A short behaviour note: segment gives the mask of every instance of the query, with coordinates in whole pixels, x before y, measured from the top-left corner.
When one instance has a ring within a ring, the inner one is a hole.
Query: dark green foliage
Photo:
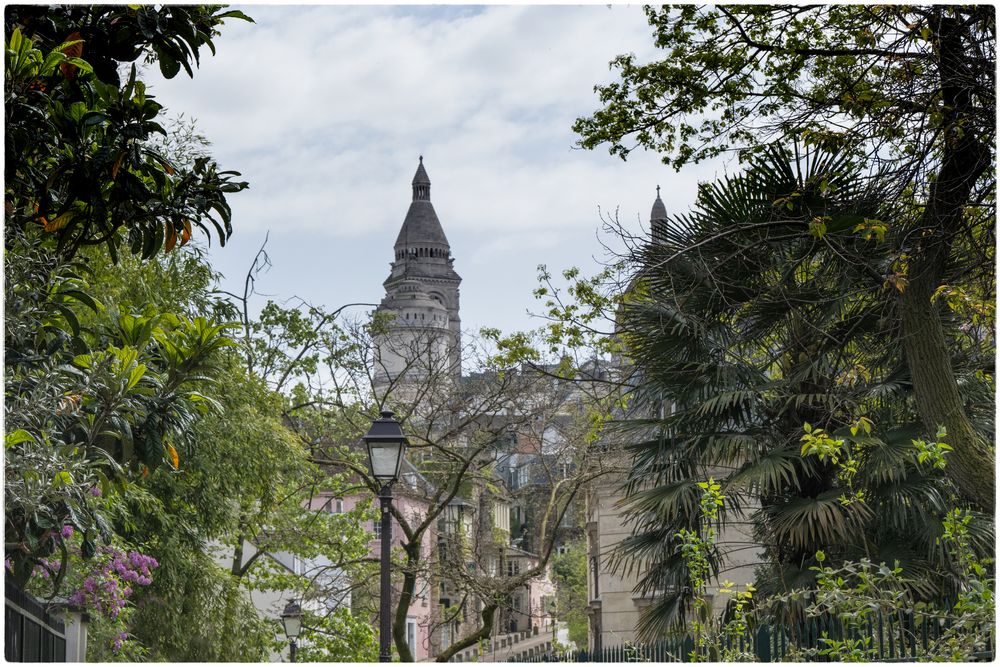
[[[135,62],[144,55],[154,56],[168,78],[183,67],[190,75],[203,45],[211,48],[215,28],[228,16],[244,18],[242,14],[201,7],[103,6],[30,7],[12,6],[6,10],[5,107],[5,166],[6,246],[9,252],[16,236],[33,226],[56,238],[57,251],[71,258],[82,245],[105,245],[114,260],[123,246],[145,258],[189,241],[193,227],[215,232],[222,245],[232,232],[230,208],[225,196],[248,186],[232,179],[238,172],[221,171],[209,157],[196,158],[190,165],[178,165],[150,142],[154,136],[167,134],[160,123],[161,108],[136,77]],[[133,63],[124,86],[119,80],[117,66]]]
[[[200,549],[175,542],[185,538],[163,532],[160,544],[154,545],[155,552],[168,555],[160,558],[161,565],[150,588],[139,600],[130,630],[149,650],[151,660],[177,662],[267,662],[272,650],[278,649],[275,625],[262,619],[239,583]]]
[[[5,408],[6,456],[5,539],[18,581],[25,580],[39,557],[46,556],[62,545],[58,530],[68,522],[86,535],[85,548],[110,535],[110,527],[93,503],[95,492],[106,493],[129,477],[166,465],[176,466],[175,457],[188,454],[193,447],[192,426],[213,403],[200,392],[206,386],[205,375],[214,371],[216,352],[230,343],[223,333],[224,327],[200,318],[181,318],[148,306],[139,311],[126,304],[109,310],[95,297],[84,276],[89,270],[83,261],[65,261],[52,256],[42,243],[24,241],[15,244],[5,256]]]
[[[994,505],[993,448],[982,427],[993,418],[963,402],[970,393],[969,369],[991,367],[992,317],[995,294],[995,9],[988,5],[930,5],[678,5],[645,8],[661,58],[643,64],[633,55],[620,55],[612,64],[620,77],[597,88],[603,107],[574,124],[585,148],[603,145],[624,159],[636,146],[656,151],[674,168],[720,155],[762,156],[776,140],[852,155],[863,168],[855,171],[855,179],[873,179],[871,186],[892,207],[878,219],[862,221],[867,237],[889,245],[883,253],[848,252],[838,258],[883,278],[897,289],[883,299],[897,301],[887,332],[904,352],[908,376],[897,380],[910,383],[925,433],[946,426],[954,450],[946,472],[966,499],[990,513]],[[821,239],[829,222],[820,217],[810,222],[814,237]],[[954,354],[956,348],[974,352],[976,361]],[[942,308],[941,295],[954,295],[948,309]]]
[[[557,605],[556,618],[567,623],[569,640],[576,643],[577,648],[587,647],[589,620],[587,613],[588,604],[586,542],[577,541],[570,544],[565,552],[552,556],[552,575],[557,587]]]
[[[202,7],[172,7],[10,6],[5,13],[5,249],[6,509],[5,539],[19,582],[26,578],[37,559],[62,546],[57,530],[68,521],[85,534],[84,552],[91,552],[99,535],[107,538],[110,529],[91,502],[96,489],[106,493],[127,474],[151,469],[189,453],[191,426],[212,403],[199,393],[217,348],[227,344],[220,325],[197,316],[179,317],[167,310],[148,310],[146,299],[102,305],[89,286],[92,268],[78,256],[83,246],[105,244],[113,261],[123,243],[144,259],[187,243],[194,226],[214,225],[222,242],[231,232],[226,194],[245,188],[203,156],[180,168],[150,145],[150,137],[163,131],[157,121],[161,107],[147,95],[133,68],[125,86],[118,80],[117,67],[154,51],[169,72],[179,63],[189,72],[225,16],[242,16]]]
[[[617,564],[641,572],[641,591],[670,591],[645,612],[639,628],[648,637],[660,636],[685,608],[690,591],[676,533],[699,526],[698,482],[714,475],[727,498],[721,523],[751,521],[767,557],[758,588],[769,594],[809,583],[815,551],[823,548],[832,559],[899,559],[909,571],[925,574],[917,595],[942,598],[954,595],[951,561],[937,542],[951,486],[936,467],[916,463],[912,439],[923,433],[914,406],[892,295],[893,227],[883,241],[868,233],[874,224],[897,216],[889,186],[877,178],[860,178],[861,168],[844,154],[815,152],[799,157],[774,147],[748,164],[746,173],[702,188],[693,212],[675,218],[663,231],[663,241],[638,250],[636,276],[619,315],[619,333],[639,373],[633,414],[665,416],[626,422],[635,440],[629,507],[638,533],[623,542]],[[846,443],[840,460],[802,453],[803,425],[807,423]],[[979,518],[975,548],[988,551],[994,536],[990,521]],[[983,369],[955,359],[965,386],[974,387]],[[863,415],[876,424],[872,432],[850,430]],[[967,395],[970,401],[983,400],[978,388]],[[992,430],[992,420],[977,424],[985,432]]]
[[[674,168],[738,150],[760,152],[776,139],[794,137],[828,147],[848,147],[874,161],[881,161],[904,178],[926,183],[940,154],[933,145],[943,140],[942,127],[950,121],[941,92],[940,52],[943,29],[951,22],[958,26],[963,52],[961,78],[974,109],[964,121],[966,128],[992,146],[995,129],[995,10],[992,6],[812,5],[652,5],[645,8],[661,58],[642,63],[634,54],[619,55],[611,64],[618,80],[596,87],[603,107],[574,123],[584,148],[603,146],[624,158],[637,146],[656,151]]]

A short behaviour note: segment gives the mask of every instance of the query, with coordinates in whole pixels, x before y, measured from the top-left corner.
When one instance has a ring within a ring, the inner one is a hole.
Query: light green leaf
[[[9,448],[15,446],[24,442],[35,441],[35,437],[23,429],[18,429],[5,435],[5,448]]]

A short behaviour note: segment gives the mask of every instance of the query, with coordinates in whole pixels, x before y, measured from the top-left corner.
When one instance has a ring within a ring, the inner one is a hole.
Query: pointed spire
[[[431,183],[427,173],[423,165],[423,158],[420,154],[418,167],[412,181],[413,195],[413,201],[430,201],[430,187]]]
[[[395,245],[397,253],[411,253],[416,249],[418,258],[422,252],[434,253],[440,252],[440,256],[448,257],[448,242],[430,200],[430,181],[420,155],[418,167],[412,181],[413,198]],[[437,248],[432,251],[427,249],[431,244]]]
[[[651,221],[662,220],[667,220],[667,214],[665,206],[660,196],[660,185],[656,186],[657,195],[652,207],[650,218]]]
[[[660,185],[656,186],[657,195],[652,207],[650,218],[650,229],[653,242],[663,242],[663,233],[669,223],[666,208],[660,196]]]

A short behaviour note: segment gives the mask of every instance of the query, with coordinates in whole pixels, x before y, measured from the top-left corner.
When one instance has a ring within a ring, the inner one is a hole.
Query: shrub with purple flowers
[[[136,586],[149,586],[152,582],[151,571],[159,566],[155,558],[133,551],[126,553],[112,546],[100,546],[98,550],[96,566],[84,579],[80,588],[70,596],[70,602],[86,606],[103,615],[113,618],[117,618]]]
[[[63,574],[65,583],[63,589],[73,591],[67,600],[72,604],[81,606],[91,613],[91,623],[89,629],[88,660],[109,661],[141,661],[146,655],[147,649],[128,633],[131,613],[134,609],[129,599],[141,588],[151,586],[154,572],[160,565],[155,558],[137,551],[112,546],[99,546],[93,559],[82,558],[78,535],[72,526],[66,525],[59,532],[69,545],[68,558],[64,561],[58,557],[40,558],[34,570],[28,588],[39,592],[53,580]],[[8,561],[5,565],[9,571],[11,566]],[[67,572],[60,572],[65,565]]]

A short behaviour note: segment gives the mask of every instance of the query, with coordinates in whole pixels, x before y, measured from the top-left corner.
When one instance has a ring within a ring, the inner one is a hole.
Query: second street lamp
[[[281,619],[284,631],[286,636],[289,640],[290,646],[290,662],[296,662],[296,657],[297,639],[300,633],[302,624],[302,617],[301,608],[298,603],[291,601],[286,606],[281,615]]]
[[[371,428],[363,438],[366,445],[370,472],[373,478],[381,485],[380,494],[381,531],[380,612],[380,650],[379,661],[384,662],[391,662],[391,587],[390,564],[391,540],[391,486],[398,478],[407,440],[402,431],[400,423],[394,418],[393,412],[385,410],[381,412],[381,417],[373,422]]]

